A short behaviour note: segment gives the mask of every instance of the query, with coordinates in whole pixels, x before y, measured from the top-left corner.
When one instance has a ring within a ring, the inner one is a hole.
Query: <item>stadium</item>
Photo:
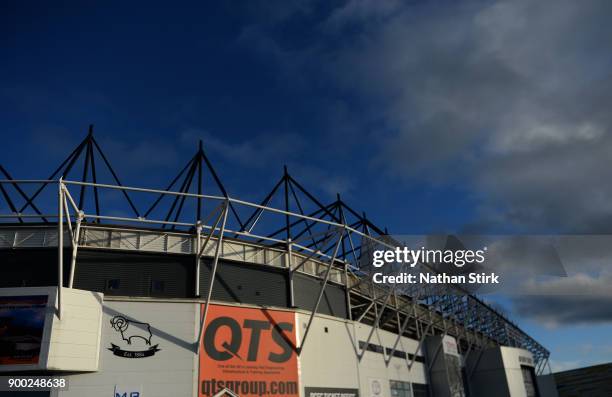
[[[433,291],[390,287],[374,283],[367,265],[373,245],[394,249],[398,244],[389,233],[338,197],[334,202],[324,204],[285,170],[276,184],[261,201],[242,200],[230,194],[206,154],[202,142],[174,179],[161,189],[125,185],[89,129],[89,134],[46,179],[19,179],[19,173],[0,165],[0,220],[0,373],[14,377],[49,376],[67,380],[68,387],[57,385],[49,391],[19,391],[21,396],[126,396],[130,397],[193,396],[433,396],[544,396],[539,377],[547,367],[549,352],[512,321],[477,296],[444,283]],[[14,394],[6,388],[0,396]]]

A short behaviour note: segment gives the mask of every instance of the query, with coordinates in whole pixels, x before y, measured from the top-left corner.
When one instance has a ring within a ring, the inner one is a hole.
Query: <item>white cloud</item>
[[[550,361],[550,365],[553,373],[560,372],[572,369],[583,367],[585,362],[582,360],[572,360],[562,361],[551,359]]]

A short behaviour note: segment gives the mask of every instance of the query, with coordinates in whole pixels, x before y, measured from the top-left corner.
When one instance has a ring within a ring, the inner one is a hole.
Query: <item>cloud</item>
[[[568,273],[567,277],[555,277],[553,273],[540,271],[540,275],[550,275],[538,277],[531,271],[535,268],[543,269],[541,264],[546,262],[545,257],[535,257],[537,264],[526,261],[527,266],[521,266],[520,262],[515,263],[519,280],[514,291],[510,296],[514,312],[521,316],[531,318],[552,329],[562,325],[597,324],[612,324],[612,271],[610,264],[612,249],[611,241],[612,236],[590,236],[573,236],[541,237],[541,241],[549,240],[554,248],[559,262]],[[518,249],[520,257],[524,249]],[[512,263],[512,250],[509,256]]]
[[[334,10],[325,23],[326,27],[332,29],[339,29],[347,27],[347,25],[366,24],[374,22],[379,23],[385,20],[401,9],[402,2],[398,0],[377,1],[367,0],[355,0],[347,2],[342,6]]]
[[[612,283],[612,272],[604,269],[601,273],[595,275],[580,273],[563,278],[554,278],[542,281],[531,280],[521,288],[520,295],[512,297],[514,311],[521,316],[532,318],[544,325],[553,328],[560,325],[601,324],[612,323],[612,292],[609,287]]]
[[[607,182],[607,171],[612,164],[612,114],[608,109],[612,99],[612,61],[608,49],[612,44],[612,28],[607,17],[612,11],[612,3],[602,0],[577,3],[573,1],[476,1],[446,4],[352,0],[331,11],[314,31],[308,45],[299,50],[285,51],[281,40],[268,30],[259,30],[259,42],[264,43],[296,79],[301,71],[319,68],[319,79],[325,79],[369,106],[354,108],[354,120],[371,120],[373,114],[380,123],[376,133],[370,135],[374,166],[394,178],[404,179],[408,185],[414,179],[463,186],[481,197],[481,220],[474,222],[481,228],[517,227],[522,230],[577,232],[610,232],[612,228],[612,185]]]
[[[599,68],[611,59],[602,55],[612,36],[612,29],[603,28],[603,15],[612,10],[609,2],[589,2],[586,8],[571,2],[555,2],[555,7],[545,7],[542,2],[520,1],[516,2],[498,2],[491,5],[427,10],[429,18],[423,23],[414,19],[415,10],[399,14],[362,40],[363,46],[346,51],[346,63],[356,65],[349,77],[351,81],[363,82],[361,89],[381,99],[391,134],[380,143],[379,163],[391,173],[447,179],[461,178],[488,196],[491,206],[505,205],[505,221],[529,227],[547,227],[586,231],[612,229],[602,219],[609,221],[612,208],[604,197],[611,197],[612,187],[602,181],[610,162],[612,120],[604,108],[611,99],[612,77]],[[576,194],[564,194],[569,187]]]
[[[563,361],[551,359],[550,362],[551,369],[553,373],[560,372],[573,369],[582,367],[585,365],[585,361],[581,360],[571,360]]]
[[[337,193],[343,194],[350,193],[354,186],[353,179],[342,174],[327,170],[317,165],[317,161],[324,152],[314,146],[301,135],[293,133],[265,133],[254,135],[249,139],[234,142],[215,135],[205,130],[197,128],[191,128],[184,131],[181,135],[181,142],[193,142],[199,139],[203,139],[204,149],[219,156],[225,160],[246,167],[250,167],[260,169],[276,169],[275,178],[280,177],[281,166],[287,165],[290,174],[308,189],[315,188],[334,200]]]

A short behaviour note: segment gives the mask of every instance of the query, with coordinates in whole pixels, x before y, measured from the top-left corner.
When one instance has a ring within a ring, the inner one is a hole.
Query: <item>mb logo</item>
[[[142,388],[142,386],[126,386],[116,385],[115,388],[114,393],[114,397],[143,397]]]

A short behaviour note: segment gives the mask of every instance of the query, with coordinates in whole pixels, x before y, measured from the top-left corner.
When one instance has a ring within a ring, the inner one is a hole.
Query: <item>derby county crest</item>
[[[147,323],[130,320],[122,316],[115,316],[110,321],[112,328],[121,335],[122,341],[126,344],[135,347],[139,345],[150,346],[144,350],[125,350],[116,345],[111,342],[111,348],[107,348],[117,356],[127,358],[141,358],[153,356],[159,350],[158,345],[151,346],[151,342],[152,334],[150,325]]]

